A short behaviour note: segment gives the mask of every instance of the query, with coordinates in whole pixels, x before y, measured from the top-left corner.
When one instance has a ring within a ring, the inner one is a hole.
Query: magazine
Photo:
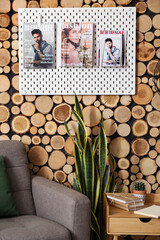
[[[34,24],[25,23],[23,26],[23,67],[28,69],[47,68],[52,68],[54,67],[55,59],[54,53],[55,45],[55,27],[54,23],[46,23],[39,25],[32,23]]]
[[[137,211],[134,211],[134,213],[139,214],[141,215],[150,217],[155,218],[160,218],[160,206],[158,205],[154,205],[147,207]]]
[[[60,35],[58,43],[58,49],[60,48],[61,49],[60,53],[60,57],[58,59],[58,66],[65,67],[92,67],[93,57],[93,23],[89,22],[63,22],[65,23],[60,23],[58,26],[58,31]]]
[[[98,59],[98,66],[102,67],[119,66],[124,66],[125,64],[125,51],[126,37],[126,33],[125,31],[109,30],[100,30],[99,40]]]

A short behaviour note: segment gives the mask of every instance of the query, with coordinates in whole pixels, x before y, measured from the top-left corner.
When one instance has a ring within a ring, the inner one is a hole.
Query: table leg
[[[113,240],[118,240],[118,235],[114,235],[113,238]]]
[[[109,235],[109,240],[112,240],[112,235]]]

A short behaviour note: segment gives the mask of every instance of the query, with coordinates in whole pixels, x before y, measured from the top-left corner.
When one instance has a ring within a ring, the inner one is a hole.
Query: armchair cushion
[[[35,210],[32,196],[31,191],[31,181],[27,158],[26,150],[23,143],[18,141],[12,140],[1,140],[0,143],[0,154],[4,156],[6,169],[7,173],[10,183],[13,196],[16,205],[20,215],[33,215],[35,214]]]
[[[0,239],[7,240],[71,240],[71,236],[69,230],[61,225],[49,220],[42,218],[40,218],[34,215],[27,215],[23,216],[20,216],[12,218],[0,219]]]
[[[32,180],[32,189],[33,195],[36,211],[37,216],[45,218],[58,223],[64,226],[69,229],[72,235],[72,240],[83,240],[81,239],[90,240],[90,202],[88,198],[84,195],[72,189],[70,189],[58,183],[49,180],[39,176],[35,176]]]
[[[4,159],[4,157],[2,156],[0,156],[0,218],[5,217],[11,217],[16,216],[18,215],[18,211],[15,204],[11,191],[11,187],[10,184],[6,170]]]

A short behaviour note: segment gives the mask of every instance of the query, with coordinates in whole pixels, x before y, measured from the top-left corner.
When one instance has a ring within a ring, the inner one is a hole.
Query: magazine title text
[[[72,29],[70,28],[75,28],[90,29],[92,26],[92,24],[88,23],[64,23],[63,26],[65,28]]]
[[[100,30],[100,34],[123,34],[123,31],[122,31],[116,30],[118,31],[114,30]]]

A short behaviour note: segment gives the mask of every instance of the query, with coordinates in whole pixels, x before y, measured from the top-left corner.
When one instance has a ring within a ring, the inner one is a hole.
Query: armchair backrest
[[[8,175],[11,185],[13,196],[20,214],[21,215],[26,215],[35,214],[34,204],[33,201],[31,191],[31,182],[29,170],[28,167],[26,150],[22,142],[10,140],[1,140],[0,143],[0,155],[3,155],[5,159],[5,163],[7,170]]]

